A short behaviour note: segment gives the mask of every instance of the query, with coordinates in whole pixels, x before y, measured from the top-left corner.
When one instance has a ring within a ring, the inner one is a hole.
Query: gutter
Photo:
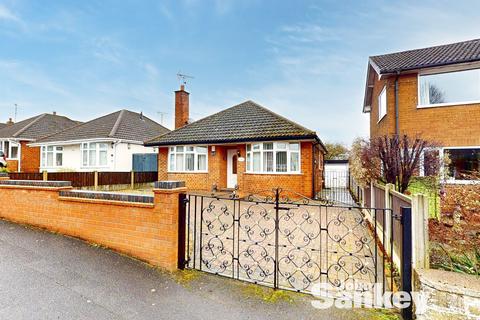
[[[400,71],[397,71],[395,81],[395,132],[396,136],[399,136],[399,107],[398,90],[399,92],[398,85],[398,81],[400,73]]]

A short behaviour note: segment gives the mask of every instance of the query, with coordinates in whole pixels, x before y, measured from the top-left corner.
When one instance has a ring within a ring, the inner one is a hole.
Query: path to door
[[[369,310],[315,310],[311,306],[312,297],[293,293],[285,297],[294,301],[264,302],[273,291],[242,282],[196,272],[180,272],[176,274],[162,273],[140,262],[104,249],[90,246],[82,241],[28,228],[0,220],[0,319],[157,319],[321,319],[385,319],[385,312]]]

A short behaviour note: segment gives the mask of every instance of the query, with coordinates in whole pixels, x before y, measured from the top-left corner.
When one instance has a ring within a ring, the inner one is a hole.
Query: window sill
[[[441,107],[460,106],[475,104],[480,104],[480,100],[478,101],[469,101],[463,102],[445,103],[436,104],[422,105],[417,105],[417,109],[424,109]]]
[[[208,174],[208,171],[167,171],[168,174]]]
[[[244,172],[244,174],[251,175],[303,175],[303,173],[301,172]]]
[[[480,184],[480,180],[446,180],[446,184],[459,185],[465,185]]]

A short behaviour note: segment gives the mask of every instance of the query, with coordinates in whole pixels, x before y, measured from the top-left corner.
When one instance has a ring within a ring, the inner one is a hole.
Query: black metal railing
[[[383,292],[396,290],[399,286],[398,272],[389,250],[392,246],[394,237],[399,236],[394,232],[386,233],[380,222],[397,219],[401,216],[389,209],[377,208],[366,208],[355,205],[339,205],[324,201],[313,200],[279,188],[269,193],[239,197],[235,193],[231,196],[223,196],[199,194],[187,194],[185,200],[185,267],[276,288],[312,293],[314,284],[325,283],[335,288],[353,288],[361,290],[380,284]]]

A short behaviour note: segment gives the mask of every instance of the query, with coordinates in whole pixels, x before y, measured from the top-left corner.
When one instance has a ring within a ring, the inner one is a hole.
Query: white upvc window
[[[197,146],[185,145],[183,146],[173,146],[169,147],[168,164],[168,172],[208,172],[208,146]]]
[[[380,121],[386,116],[387,112],[387,87],[385,86],[381,92],[378,98],[378,112],[379,116],[378,121]]]
[[[53,167],[61,167],[63,164],[63,147],[59,146],[42,146],[41,149],[41,166],[42,168]]]
[[[81,143],[81,161],[82,167],[108,167],[108,143],[102,142],[98,143]]]
[[[263,142],[261,143],[247,144],[246,161],[246,173],[276,173],[280,174],[301,173],[300,142]]]
[[[457,71],[432,74],[420,74],[418,77],[418,107],[432,107],[465,104],[480,103],[480,69],[473,69],[469,70]]]
[[[20,146],[17,142],[6,140],[2,141],[0,141],[0,151],[2,151],[5,155],[7,159],[12,160],[18,160],[19,156],[19,152]]]

